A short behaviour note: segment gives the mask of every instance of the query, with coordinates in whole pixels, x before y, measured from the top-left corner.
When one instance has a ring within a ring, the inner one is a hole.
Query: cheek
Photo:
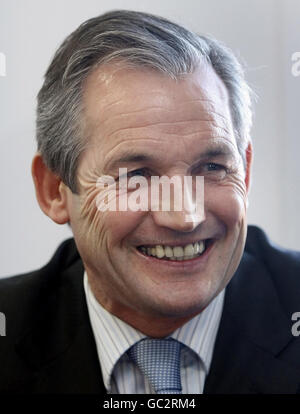
[[[235,226],[236,225],[240,226],[243,222],[245,217],[246,211],[246,198],[241,191],[236,189],[235,186],[225,185],[227,186],[221,186],[217,188],[213,188],[205,189],[205,206],[206,210],[218,217],[227,227]]]
[[[133,212],[129,211],[123,212],[119,211],[113,212],[109,212],[102,213],[98,212],[98,214],[101,214],[101,220],[99,220],[101,226],[98,230],[102,234],[101,243],[104,239],[109,251],[113,252],[115,247],[123,247],[124,243],[126,244],[126,240],[130,240],[130,235],[134,232],[141,222],[145,212]]]

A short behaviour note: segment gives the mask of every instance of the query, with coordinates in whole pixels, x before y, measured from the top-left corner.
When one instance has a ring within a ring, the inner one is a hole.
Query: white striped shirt
[[[129,358],[126,353],[131,346],[146,336],[134,328],[107,311],[99,304],[92,292],[85,271],[84,276],[84,287],[89,315],[95,339],[104,384],[108,393],[113,394],[155,394],[147,379]],[[182,388],[182,394],[203,394],[204,383],[210,367],[216,337],[222,312],[225,290],[222,290],[202,312],[172,333],[169,337],[173,338],[185,345],[182,350],[180,363]]]

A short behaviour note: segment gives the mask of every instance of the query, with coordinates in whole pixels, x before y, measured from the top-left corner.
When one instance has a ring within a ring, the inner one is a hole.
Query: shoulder
[[[5,323],[5,334],[0,337],[0,364],[1,368],[0,383],[0,393],[13,392],[32,392],[36,383],[34,370],[48,364],[50,360],[64,352],[69,346],[70,342],[75,335],[76,327],[85,324],[86,316],[84,300],[84,293],[82,287],[83,265],[73,239],[68,239],[60,245],[51,259],[45,266],[32,272],[6,278],[0,280],[0,312],[4,315]]]
[[[283,306],[289,311],[295,311],[295,306],[299,308],[300,286],[300,252],[282,247],[270,240],[269,238],[263,230],[256,226],[248,226],[248,231],[245,249],[245,255],[248,256],[249,260],[256,264],[256,268],[263,268],[268,274],[271,279]]]
[[[40,269],[25,273],[0,279],[0,312],[4,313],[5,317],[15,322],[9,326],[14,330],[23,325],[24,320],[29,318],[31,314],[36,314],[39,309],[51,294],[55,295],[60,286],[63,282],[61,275],[65,270],[72,266],[73,263],[78,262],[80,258],[73,238],[64,241],[60,246],[59,246],[49,262]]]
[[[39,285],[43,286],[42,285],[47,281],[40,276],[44,275],[48,275],[52,273],[54,278],[57,273],[62,271],[72,264],[75,261],[79,259],[79,255],[73,238],[70,238],[61,243],[50,260],[46,265],[39,269],[34,271],[12,276],[0,278],[0,295],[4,289],[11,289],[17,292],[24,289],[28,290],[28,294],[34,286],[36,289]]]
[[[271,241],[263,230],[256,226],[250,225],[252,226],[248,226],[248,233],[245,248],[245,252],[253,256],[262,264],[270,270],[274,274],[280,273],[280,275],[284,269],[285,275],[293,277],[300,277],[299,270],[300,272],[300,252],[295,250],[287,249]]]
[[[272,241],[261,228],[253,225],[249,225],[248,228],[247,238],[245,248],[246,251],[253,254],[257,257],[266,262],[273,260],[283,261],[287,263],[294,264],[296,267],[300,265],[300,251],[293,250],[291,249],[287,249]]]

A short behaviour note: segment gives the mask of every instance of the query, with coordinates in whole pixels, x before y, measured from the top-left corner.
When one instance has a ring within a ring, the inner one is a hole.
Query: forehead
[[[145,69],[137,69],[115,64],[98,67],[88,78],[83,89],[84,112],[85,116],[88,136],[92,145],[101,145],[103,157],[113,149],[127,145],[147,144],[144,139],[149,138],[149,145],[153,147],[157,142],[170,143],[175,139],[185,137],[193,139],[193,143],[209,134],[214,138],[222,138],[231,142],[232,128],[227,89],[222,81],[208,64],[204,64],[191,74],[183,75],[177,80],[153,70]]]
[[[194,73],[183,75],[175,80],[164,74],[149,69],[126,67],[121,64],[102,65],[91,73],[85,83],[83,95],[85,114],[92,123],[104,121],[111,116],[128,113],[132,110],[136,111],[135,118],[139,117],[138,110],[143,118],[142,110],[156,108],[161,110],[178,111],[198,115],[200,111],[207,112],[213,112],[228,116],[228,94],[225,85],[209,64],[202,64]],[[163,116],[168,115],[164,112]]]

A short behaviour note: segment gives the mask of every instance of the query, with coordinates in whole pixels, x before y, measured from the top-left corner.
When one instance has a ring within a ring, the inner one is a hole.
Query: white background
[[[56,225],[41,212],[36,200],[30,170],[31,160],[35,151],[35,117],[36,95],[42,83],[42,77],[56,49],[67,35],[86,19],[116,8],[145,11],[165,16],[198,32],[212,35],[227,44],[247,65],[246,77],[258,96],[252,133],[255,155],[249,211],[249,223],[261,226],[275,242],[287,248],[300,249],[300,130],[299,126],[300,110],[300,77],[293,77],[291,70],[292,64],[291,57],[293,53],[300,50],[300,0],[191,0],[178,1],[170,0],[87,0],[83,1],[69,0],[0,0],[0,51],[6,55],[6,77],[0,77],[0,166],[1,188],[0,221],[0,276],[6,276],[35,269],[45,264],[50,258],[60,241],[72,235],[68,227]]]

